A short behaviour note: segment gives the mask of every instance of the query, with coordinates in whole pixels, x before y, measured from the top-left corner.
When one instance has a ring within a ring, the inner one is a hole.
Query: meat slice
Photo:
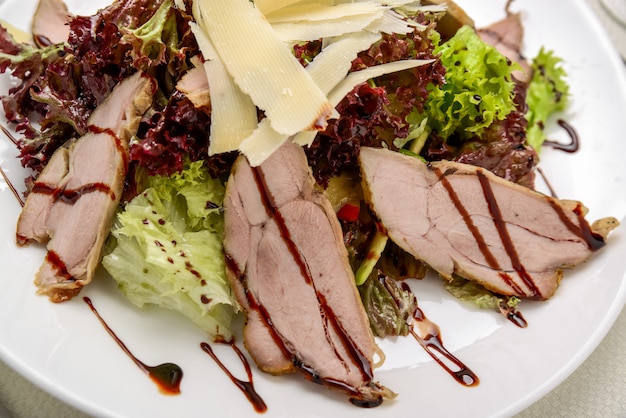
[[[513,76],[518,80],[522,82],[529,82],[532,75],[531,66],[521,52],[524,33],[521,17],[519,13],[508,13],[505,18],[486,27],[478,29],[477,33],[485,43],[492,45],[502,54],[513,62],[517,62],[521,67],[521,71],[517,70],[513,72]]]
[[[615,218],[605,218],[592,228],[584,218],[584,207],[578,202],[561,201],[507,181],[481,168],[463,164],[444,161],[426,164],[419,159],[383,149],[362,148],[360,155],[363,186],[367,201],[393,241],[407,252],[428,264],[446,279],[457,275],[481,284],[486,288],[499,294],[542,300],[552,296],[562,278],[562,268],[576,266],[605,244],[604,235],[619,224]]]
[[[247,313],[243,342],[259,368],[269,373],[280,374],[300,370],[311,380],[348,393],[356,404],[376,405],[392,393],[372,381],[372,363],[376,345],[354,281],[338,220],[328,200],[317,190],[303,150],[289,141],[259,167],[251,168],[244,156],[235,162],[227,185],[225,199],[225,233],[224,246],[227,259],[228,275],[239,301]]]
[[[33,15],[31,30],[35,44],[41,47],[45,47],[54,44],[66,42],[69,35],[69,22],[72,16],[63,0],[39,0],[35,13]]]
[[[128,162],[128,140],[137,129],[140,117],[151,104],[154,85],[150,78],[138,73],[119,84],[110,95],[94,112],[88,121],[89,131],[86,135],[57,150],[34,184],[18,220],[16,237],[18,244],[23,245],[33,241],[47,244],[47,255],[35,278],[39,294],[45,294],[54,302],[61,302],[69,299],[79,293],[82,287],[91,281],[100,259],[102,247],[110,229],[114,214],[122,193]]]

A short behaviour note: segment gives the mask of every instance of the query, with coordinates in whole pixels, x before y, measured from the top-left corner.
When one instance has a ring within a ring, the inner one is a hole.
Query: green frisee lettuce
[[[558,111],[564,110],[567,105],[569,93],[569,87],[565,79],[566,73],[562,66],[562,60],[551,51],[547,51],[542,48],[532,62],[533,75],[528,89],[526,101],[528,106],[526,117],[528,121],[527,136],[526,142],[538,152],[546,138],[544,128],[550,115]]]
[[[461,139],[467,139],[473,136],[480,136],[493,122],[504,119],[515,107],[513,100],[514,86],[510,73],[517,68],[518,64],[512,64],[499,52],[493,47],[483,42],[471,27],[465,25],[450,39],[436,48],[434,52],[440,54],[441,61],[446,68],[446,83],[442,86],[433,86],[426,104],[424,115],[428,115],[428,125],[444,139],[454,134],[459,135]]]
[[[187,165],[184,171],[171,177],[154,176],[149,179],[149,187],[125,206],[117,215],[112,232],[115,248],[103,258],[102,264],[118,283],[119,287],[130,301],[140,307],[150,303],[178,311],[189,318],[214,339],[231,337],[231,320],[239,308],[234,298],[226,277],[222,243],[224,225],[221,209],[225,187],[217,180],[211,179],[201,161]]]

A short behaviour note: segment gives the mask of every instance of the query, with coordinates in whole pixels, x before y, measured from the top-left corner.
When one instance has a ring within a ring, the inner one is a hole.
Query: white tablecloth
[[[521,418],[537,417],[626,417],[626,309],[621,314],[607,336],[581,367],[552,392],[520,414]],[[0,418],[31,418],[36,417],[59,418],[83,418],[87,416],[44,392],[16,373],[0,361]],[[603,22],[617,49],[626,59],[626,28],[615,22],[597,0],[587,0]]]

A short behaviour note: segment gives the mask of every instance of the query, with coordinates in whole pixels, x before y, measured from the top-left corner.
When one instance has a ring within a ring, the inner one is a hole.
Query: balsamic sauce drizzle
[[[431,357],[459,383],[465,386],[472,387],[479,385],[479,379],[475,373],[471,370],[461,361],[446,349],[441,338],[439,327],[426,318],[418,306],[414,316],[415,325],[410,328],[410,333]],[[455,370],[444,361],[442,357],[446,360],[458,368]],[[418,328],[419,332],[414,329]]]
[[[183,371],[178,365],[171,363],[166,363],[155,366],[148,366],[137,358],[127,347],[124,343],[107,324],[96,309],[89,297],[83,297],[83,300],[89,307],[108,333],[120,347],[143,372],[147,374],[150,378],[157,386],[160,392],[167,395],[176,395],[180,393],[180,385],[183,375]]]
[[[423,312],[417,305],[416,297],[415,296],[406,282],[402,282],[401,286],[404,291],[411,293],[412,297],[415,302],[416,308],[412,318],[412,322],[409,327],[409,332],[428,354],[445,370],[459,383],[465,386],[471,387],[479,385],[479,379],[475,373],[471,370],[461,361],[446,349],[441,338],[439,327],[425,316]],[[448,365],[451,362],[455,369]]]
[[[2,167],[0,167],[0,173],[3,178],[5,182],[8,186],[12,193],[15,197],[20,205],[24,207],[25,202],[24,201],[17,190],[8,177]]]
[[[249,363],[242,351],[235,345],[234,341],[222,342],[231,346],[244,366],[248,380],[246,381],[236,378],[231,372],[216,355],[211,347],[208,343],[204,342],[200,344],[201,349],[207,353],[218,365],[230,379],[236,387],[240,389],[253,406],[256,412],[263,413],[267,411],[267,405],[255,389],[253,379],[252,371]]]
[[[20,195],[16,188],[10,180],[1,166],[0,168],[0,174],[19,203],[23,208],[25,203],[23,199]],[[19,145],[16,139],[9,130],[2,125],[0,125],[0,129],[8,139],[9,138],[12,142],[15,146]]]
[[[564,120],[560,119],[557,122],[566,132],[570,138],[570,144],[565,144],[551,140],[545,140],[544,144],[553,148],[559,150],[570,153],[578,152],[580,145],[580,140],[576,130],[573,126]]]
[[[95,192],[100,192],[108,194],[113,201],[116,197],[110,186],[103,183],[88,183],[73,189],[61,188],[54,186],[52,186],[42,182],[35,182],[32,188],[31,192],[34,193],[46,194],[51,195],[54,201],[59,200],[69,204],[74,204],[79,198],[85,194]]]

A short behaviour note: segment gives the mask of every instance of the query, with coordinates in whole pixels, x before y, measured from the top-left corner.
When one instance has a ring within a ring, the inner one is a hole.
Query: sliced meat
[[[61,302],[69,299],[79,293],[82,287],[91,281],[100,259],[102,247],[110,229],[114,214],[120,199],[128,166],[128,140],[137,129],[140,117],[151,104],[154,84],[150,78],[138,73],[119,84],[110,95],[93,113],[88,122],[89,132],[79,139],[57,150],[34,184],[27,198],[17,224],[17,241],[21,246],[33,240],[47,245],[47,254],[35,280],[39,293],[47,295],[53,302]]]
[[[202,63],[198,57],[191,58],[191,60],[194,65],[177,83],[176,88],[186,96],[193,104],[196,108],[205,107],[210,107],[210,96],[208,80]]]
[[[368,202],[393,241],[407,252],[428,264],[443,277],[451,278],[454,274],[476,282],[496,293],[534,299],[547,299],[554,293],[562,277],[562,269],[574,266],[584,261],[605,243],[603,235],[618,224],[617,219],[607,218],[599,223],[597,232],[584,220],[584,209],[581,204],[561,201],[500,178],[481,168],[463,164],[443,161],[427,165],[419,159],[383,149],[361,148],[360,158],[364,191]]]
[[[69,35],[69,27],[68,23],[72,16],[63,0],[39,0],[36,10],[33,16],[31,30],[35,44],[41,47],[48,46],[54,44],[66,42]]]
[[[376,405],[391,393],[372,381],[372,364],[376,345],[358,294],[338,220],[328,200],[317,190],[302,148],[289,141],[260,166],[252,169],[243,156],[236,161],[227,184],[225,200],[225,233],[224,246],[227,259],[228,275],[239,301],[247,313],[243,342],[260,369],[273,374],[280,374],[300,370],[311,380],[345,392],[357,403]]]
[[[532,75],[531,66],[521,52],[524,33],[521,17],[519,13],[509,13],[507,17],[486,27],[478,29],[478,34],[484,42],[494,46],[501,53],[513,62],[517,62],[521,67],[521,71],[516,70],[513,75],[516,79],[522,82],[529,82]]]

